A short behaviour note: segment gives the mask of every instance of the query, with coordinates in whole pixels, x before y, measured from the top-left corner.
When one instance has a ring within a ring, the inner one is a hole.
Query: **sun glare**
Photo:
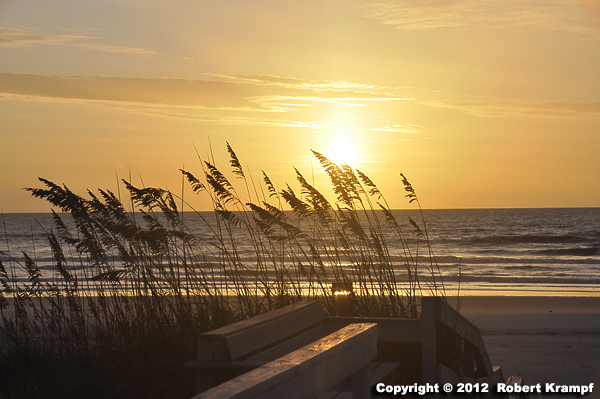
[[[329,159],[338,164],[344,162],[351,165],[355,161],[357,157],[354,146],[351,142],[344,138],[340,138],[333,141],[330,145],[330,149],[328,155],[327,155]]]

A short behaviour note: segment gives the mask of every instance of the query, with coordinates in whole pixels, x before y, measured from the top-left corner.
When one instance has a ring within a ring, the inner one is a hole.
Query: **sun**
[[[329,159],[337,164],[344,162],[351,165],[357,158],[357,156],[354,145],[351,142],[344,138],[339,138],[330,143],[330,148],[327,154],[327,156]]]

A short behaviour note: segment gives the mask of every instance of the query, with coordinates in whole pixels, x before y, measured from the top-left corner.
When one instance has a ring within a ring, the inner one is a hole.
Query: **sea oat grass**
[[[201,161],[203,178],[197,178],[191,171],[181,170],[195,195],[207,195],[214,206],[212,217],[188,207],[186,199],[163,188],[136,187],[129,181],[123,181],[133,208],[127,209],[118,196],[108,190],[89,191],[85,197],[75,194],[68,187],[40,178],[43,188],[26,189],[35,197],[47,200],[53,207],[53,226],[48,226],[47,236],[53,259],[51,273],[41,270],[35,256],[11,254],[8,241],[0,262],[0,395],[4,398],[185,398],[193,395],[193,375],[182,366],[195,355],[195,339],[200,333],[307,298],[319,298],[330,315],[393,317],[418,317],[420,294],[443,294],[443,285],[429,242],[423,218],[421,226],[411,219],[418,243],[425,242],[430,263],[420,264],[419,254],[412,246],[377,186],[363,173],[344,164],[336,164],[317,152],[313,153],[330,180],[335,198],[331,201],[296,169],[297,189],[289,186],[278,192],[266,173],[262,172],[264,186],[257,187],[228,143],[233,181],[210,161]],[[354,292],[341,298],[332,293],[332,284],[344,284]],[[418,201],[412,185],[402,176],[409,200]],[[26,283],[16,280],[17,271],[24,271],[28,277]],[[193,230],[190,223],[192,216],[201,230]],[[240,180],[245,196],[240,196],[236,187]]]

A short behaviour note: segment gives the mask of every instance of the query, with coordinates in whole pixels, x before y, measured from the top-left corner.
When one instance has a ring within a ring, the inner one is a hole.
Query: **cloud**
[[[144,56],[159,55],[155,51],[144,48],[136,47],[122,46],[110,45],[94,43],[76,43],[78,44],[73,44],[74,46],[86,48],[94,50],[112,53],[118,53],[136,55],[140,56]]]
[[[396,118],[391,117],[387,116],[379,116],[380,122],[379,126],[374,127],[367,130],[376,132],[393,133],[402,133],[406,135],[411,134],[419,133],[423,130],[423,126],[414,124],[408,124],[399,122]],[[404,140],[408,141],[408,139],[398,139],[400,140]]]
[[[373,85],[369,90],[350,90],[349,88],[359,86],[348,83],[342,85],[338,82],[323,83],[319,86],[336,87],[340,89],[316,89],[311,82],[291,79],[284,85],[262,83],[269,80],[267,76],[257,83],[254,78],[245,79],[238,77],[234,80],[161,78],[79,77],[47,76],[27,74],[0,73],[0,93],[41,98],[52,98],[66,100],[84,100],[189,107],[237,109],[243,109],[259,111],[285,111],[321,103],[327,103],[359,105],[374,101],[391,101],[404,100],[404,97],[388,93],[384,90],[377,91]],[[286,78],[273,77],[273,81],[285,80]]]
[[[0,26],[0,46],[21,46],[36,43],[63,43],[84,38],[86,36],[62,34],[48,33],[13,27]]]
[[[390,124],[380,127],[372,128],[368,130],[382,132],[411,134],[416,133],[422,130],[422,126],[417,125],[403,124]]]
[[[21,27],[14,27],[0,26],[0,47],[24,47],[36,44],[59,44],[90,49],[103,52],[129,54],[140,56],[158,55],[155,51],[140,47],[120,46],[89,42],[95,40],[99,37],[82,35],[63,34],[44,32]]]
[[[522,107],[522,112],[535,116],[566,117],[586,117],[600,115],[600,102],[577,103],[561,102],[546,102],[548,103],[532,104],[527,104]]]
[[[44,76],[39,75],[0,73],[0,92],[17,95],[68,100],[84,100],[178,106],[184,106],[216,108],[257,108],[257,106],[246,98],[252,94],[245,91],[240,85],[224,82],[203,80],[155,78],[80,77]]]
[[[492,117],[522,116],[539,117],[578,118],[600,115],[600,102],[575,103],[565,102],[527,103],[503,102],[476,102],[444,100],[433,100],[420,103],[429,106],[456,109],[475,116]]]
[[[380,90],[383,88],[372,85],[361,84],[344,81],[319,81],[305,80],[288,77],[283,77],[275,75],[251,75],[229,74],[211,74],[215,77],[233,81],[245,82],[262,85],[267,85],[290,88],[321,90],[334,90],[338,91],[345,90],[353,90],[359,92],[368,92],[375,89]]]
[[[275,75],[257,75],[211,74],[211,76],[219,80],[247,84],[264,93],[255,97],[253,101],[273,110],[284,111],[325,103],[348,106],[363,106],[369,102],[380,102],[406,100],[412,99],[399,95],[391,88],[344,81],[320,81],[306,80],[289,77],[283,77]]]
[[[544,1],[538,0],[506,0],[501,2],[486,0],[385,0],[368,4],[362,7],[364,13],[368,16],[380,21],[384,24],[394,26],[399,29],[411,30],[456,27],[465,27],[482,26],[495,28],[510,27],[531,27],[536,29],[562,31],[577,33],[589,37],[600,39],[600,29],[590,10],[586,8],[584,3],[567,0]]]
[[[144,109],[138,109],[133,112],[143,114],[161,116],[172,118],[188,119],[193,120],[220,124],[249,125],[256,125],[286,127],[299,127],[317,129],[330,129],[339,127],[317,121],[298,121],[282,119],[251,117],[202,115],[180,112],[173,112],[166,110]]]

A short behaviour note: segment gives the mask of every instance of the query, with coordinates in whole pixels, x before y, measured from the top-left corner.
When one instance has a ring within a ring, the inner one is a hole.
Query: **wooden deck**
[[[339,397],[369,398],[376,383],[384,381],[392,385],[406,376],[396,374],[407,359],[399,358],[390,361],[381,350],[378,354],[378,346],[411,345],[420,351],[420,373],[412,383],[487,383],[490,387],[490,394],[477,397],[491,396],[495,383],[504,382],[502,371],[491,364],[479,329],[439,297],[422,299],[422,314],[421,319],[326,317],[319,301],[304,301],[203,334],[198,341],[197,360],[188,363],[185,367],[195,369],[197,374],[197,398],[274,398],[285,397],[321,399]],[[512,377],[513,382],[523,381]]]

